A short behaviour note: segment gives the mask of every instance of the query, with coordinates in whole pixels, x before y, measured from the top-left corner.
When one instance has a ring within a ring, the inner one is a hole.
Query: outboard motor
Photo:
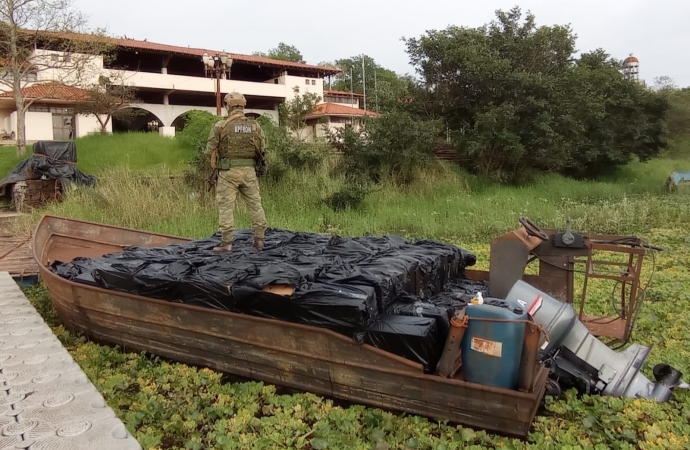
[[[580,385],[585,384],[585,393],[598,393],[608,396],[649,398],[665,403],[672,395],[671,388],[688,386],[679,382],[680,373],[675,371],[674,376],[670,376],[670,368],[663,371],[665,376],[655,376],[660,382],[654,383],[645,377],[640,370],[651,349],[634,343],[622,352],[616,352],[592,335],[577,317],[572,305],[561,302],[519,279],[507,294],[506,301],[517,302],[527,308],[534,321],[544,329],[549,339],[543,338],[541,355],[544,360],[554,355],[552,371],[557,375],[566,375]]]

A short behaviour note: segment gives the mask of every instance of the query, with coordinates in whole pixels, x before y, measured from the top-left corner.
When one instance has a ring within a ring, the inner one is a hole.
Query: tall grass
[[[11,170],[27,156],[16,156],[16,147],[12,146],[2,146],[0,149],[0,179],[4,178],[8,173]],[[27,151],[26,155],[30,155],[32,151],[31,147],[27,147]]]
[[[349,235],[394,233],[410,238],[432,238],[457,243],[488,242],[491,237],[517,227],[519,217],[525,215],[544,228],[563,228],[566,217],[572,217],[574,228],[587,232],[618,234],[639,234],[655,228],[685,227],[690,219],[689,196],[680,194],[666,195],[663,190],[664,180],[671,169],[687,170],[690,165],[686,160],[659,160],[644,164],[635,162],[607,180],[586,182],[573,180],[556,175],[541,176],[530,185],[519,187],[500,186],[466,174],[455,166],[440,164],[435,169],[426,171],[418,181],[405,189],[386,183],[373,192],[359,209],[334,212],[323,203],[324,198],[339,189],[342,180],[328,176],[326,172],[291,171],[279,182],[262,181],[261,190],[269,226],[281,228]],[[195,238],[211,235],[218,227],[215,202],[202,202],[199,195],[183,184],[182,180],[167,178],[177,170],[159,165],[156,176],[140,177],[145,158],[135,156],[142,151],[126,151],[135,148],[133,144],[118,146],[131,156],[128,165],[115,166],[101,172],[106,175],[95,189],[85,188],[72,192],[64,202],[55,204],[20,221],[17,231],[28,232],[42,213],[46,213]],[[250,227],[250,221],[241,204],[236,216],[236,227]],[[151,150],[161,157],[161,149]],[[149,137],[136,137],[148,142]]]

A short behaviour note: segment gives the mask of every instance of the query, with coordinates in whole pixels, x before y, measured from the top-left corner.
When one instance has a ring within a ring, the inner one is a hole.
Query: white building
[[[636,82],[643,85],[647,85],[645,81],[640,79],[639,75],[640,63],[638,58],[631,53],[623,62],[622,72],[624,77],[629,80]]]
[[[116,58],[104,64],[103,58],[93,56],[91,82],[95,82],[99,76],[117,77],[135,88],[140,102],[132,106],[142,109],[144,113],[128,124],[110,121],[107,131],[146,130],[154,122],[160,133],[171,136],[183,125],[183,114],[194,109],[216,113],[216,79],[206,74],[202,60],[204,53],[214,57],[220,53],[212,50],[166,45],[146,41],[112,38],[111,43],[117,48]],[[232,62],[229,72],[230,76],[223,75],[220,81],[221,97],[232,91],[242,92],[247,100],[246,112],[255,116],[268,115],[278,122],[278,108],[281,103],[294,97],[294,88],[299,86],[299,93],[316,93],[324,99],[324,104],[330,103],[353,110],[353,116],[358,115],[358,94],[332,92],[332,95],[324,95],[324,78],[339,73],[336,69],[247,55],[231,54]],[[49,71],[39,71],[24,91],[25,98],[36,99],[26,115],[26,137],[29,142],[40,140],[61,140],[79,137],[98,131],[100,127],[95,117],[75,115],[72,106],[86,93],[77,87],[57,83],[58,75]],[[16,115],[13,92],[1,92],[0,97],[0,129],[4,129],[6,134],[16,133]],[[38,48],[36,55],[55,61],[71,56]]]
[[[306,126],[303,131],[305,140],[309,141],[322,140],[326,138],[326,129],[333,130],[350,126],[358,128],[361,123],[361,119],[366,116],[378,116],[378,114],[372,111],[363,109],[359,107],[359,101],[364,95],[341,91],[325,90],[322,103],[318,105],[314,112],[306,117]]]

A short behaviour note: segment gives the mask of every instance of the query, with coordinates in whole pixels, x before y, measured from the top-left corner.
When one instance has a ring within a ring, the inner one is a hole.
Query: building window
[[[59,60],[59,56],[55,54],[52,54],[51,57],[51,61],[56,62],[60,61]]]
[[[74,109],[70,107],[52,106],[44,104],[34,104],[29,107],[29,112],[42,112],[58,114],[65,114],[69,115],[74,114]]]
[[[314,85],[315,85],[315,80],[311,80],[311,84]]]
[[[50,112],[50,108],[46,105],[38,105],[34,104],[29,107],[29,111],[32,112]]]
[[[307,79],[305,79],[305,84],[308,85],[309,84],[309,80]]]

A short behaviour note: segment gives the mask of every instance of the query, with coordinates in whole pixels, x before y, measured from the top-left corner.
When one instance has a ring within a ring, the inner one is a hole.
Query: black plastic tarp
[[[6,185],[16,183],[20,181],[46,179],[52,180],[59,179],[64,186],[73,183],[80,185],[94,186],[96,181],[95,176],[82,173],[77,167],[77,151],[74,141],[39,141],[33,144],[33,155],[18,164],[4,179],[0,180],[0,193],[4,191]]]
[[[442,345],[448,330],[448,317],[440,311],[453,311],[454,304],[432,303],[433,298],[444,295],[444,288],[459,280],[465,267],[475,263],[474,255],[456,246],[430,241],[409,242],[398,236],[368,236],[349,238],[316,233],[296,232],[272,228],[267,231],[264,251],[259,252],[252,248],[253,230],[237,230],[234,234],[233,252],[229,254],[216,254],[211,249],[221,241],[219,232],[205,239],[153,248],[132,247],[94,259],[78,258],[69,263],[54,262],[50,269],[63,278],[104,288],[154,298],[327,328],[347,335],[361,341],[366,331],[379,315],[385,315],[393,304],[414,302],[426,298],[427,308],[421,318],[400,306],[404,323],[421,324],[407,319],[426,319],[424,333],[413,333],[416,351],[424,355],[423,360],[429,362],[431,357],[427,347]],[[289,297],[267,292],[264,288],[274,285],[289,285],[295,292]],[[414,352],[406,351],[409,357],[418,358]]]

